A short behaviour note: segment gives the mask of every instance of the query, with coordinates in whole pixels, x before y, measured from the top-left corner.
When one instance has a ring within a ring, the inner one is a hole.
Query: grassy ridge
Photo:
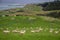
[[[50,22],[45,20],[39,16],[21,16],[13,17],[15,16],[11,17],[12,16],[8,17],[0,17],[0,27],[5,27],[6,26],[7,27],[11,25],[12,28],[13,26],[16,27],[14,26],[19,27],[26,27],[24,26],[28,27],[32,27],[30,26],[35,27],[40,27],[40,26],[44,27],[48,26],[46,27],[51,27],[50,25],[52,25],[52,27],[57,27],[59,27],[60,21],[58,21],[54,20]],[[35,19],[34,20],[34,18],[35,18]],[[24,25],[23,26],[23,24],[24,24]]]
[[[22,35],[18,33],[12,33],[6,34],[2,32],[4,31],[0,29],[0,40],[59,40],[60,38],[60,33],[57,34],[57,35],[53,33],[49,33],[48,31],[44,31],[37,33],[33,33],[29,32],[30,29],[28,28],[32,27],[35,28],[36,27],[49,28],[55,28],[53,29],[57,28],[58,31],[60,27],[60,21],[54,20],[56,21],[50,21],[44,20],[44,17],[36,16],[16,16],[18,17],[11,16],[13,17],[9,16],[11,17],[0,17],[0,28],[7,29],[5,28],[9,28],[9,30],[13,30],[17,28],[21,29],[22,28],[24,27],[29,29],[26,34]]]
[[[47,17],[47,16],[36,16],[36,14],[45,14],[46,12],[47,14],[51,12],[55,12],[56,11],[56,12],[60,12],[60,10],[53,10],[53,11],[44,11],[42,10],[42,7],[36,6],[36,5],[27,5],[27,6],[21,9],[21,8],[11,9],[11,10],[4,10],[4,11],[0,11],[0,40],[60,40],[60,19],[57,18],[53,18],[53,17]],[[24,35],[22,35],[20,33],[13,33],[12,30],[17,29],[18,28],[19,30],[25,28],[27,31]],[[32,27],[33,29],[36,29],[38,27],[38,28],[42,27],[43,28],[43,31],[37,33],[31,33],[31,29],[30,28]],[[12,15],[13,13],[14,15],[18,14],[19,15],[19,14],[23,14],[22,16],[2,16],[3,15],[9,14]],[[8,30],[10,30],[11,31],[10,33],[8,33],[7,34],[3,32],[5,30],[8,28]],[[54,29],[54,32],[51,33],[49,32],[50,28],[53,28]],[[32,16],[24,16],[24,14],[33,14]],[[55,31],[59,31],[59,33],[55,34]],[[46,29],[46,28],[48,28]],[[48,29],[48,30],[47,30]],[[46,31],[45,30],[46,30]]]

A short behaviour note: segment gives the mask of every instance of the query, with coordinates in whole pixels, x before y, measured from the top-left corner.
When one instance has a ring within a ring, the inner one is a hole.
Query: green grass
[[[60,12],[60,10],[44,11],[43,11],[41,6],[31,5],[27,5],[23,8],[21,8],[11,9],[7,11],[0,11],[0,15],[12,14],[30,14],[35,15],[33,16],[19,16],[13,17],[15,16],[10,16],[2,17],[0,16],[0,40],[60,40],[60,33],[59,29],[60,31],[60,19],[52,18],[48,18],[44,16],[35,16],[37,14],[43,14],[53,12],[57,11],[55,12]],[[18,28],[19,30],[24,28],[24,26],[27,31],[27,32],[23,35],[22,35],[19,33],[13,33],[11,32],[7,34],[2,31],[5,30],[7,28],[11,31]],[[31,33],[30,30],[31,30],[30,28],[31,26],[34,30],[36,27],[42,27],[44,30],[40,32],[36,33]],[[54,32],[52,33],[49,32],[50,27],[51,28],[53,28],[55,32],[57,29],[57,31],[59,31],[58,35],[57,33],[56,35]],[[17,12],[15,11],[20,11],[23,10],[23,12]],[[48,30],[45,29],[48,28]],[[27,30],[27,29],[28,29],[29,30]],[[45,32],[45,30],[46,30],[46,31]]]
[[[60,21],[56,20],[52,21],[43,20],[45,19],[40,16],[19,16],[13,17],[15,16],[10,16],[8,17],[0,17],[0,28],[7,29],[5,28],[9,28],[9,30],[13,30],[17,28],[22,29],[20,28],[24,28],[24,27],[29,29],[28,31],[27,29],[27,32],[23,35],[22,35],[18,33],[13,33],[11,32],[7,34],[3,33],[3,30],[0,29],[0,40],[60,40],[60,32],[57,34],[53,33],[49,33],[48,30],[47,31],[43,31],[38,33],[31,33],[29,30],[30,30],[30,26],[31,27],[35,28],[38,27],[46,28],[50,29],[48,28],[52,28],[56,29],[56,27],[58,31],[60,28]],[[32,18],[36,18],[34,19],[30,19],[30,20],[28,19],[32,17]],[[16,18],[14,20],[11,18]]]
[[[37,16],[32,16],[32,17],[37,19],[33,19],[29,20],[30,16],[19,16],[15,17],[0,17],[0,27],[6,27],[4,26],[9,27],[10,27],[10,24],[12,28],[13,26],[18,27],[26,27],[24,26],[28,27],[32,27],[30,26],[35,27],[41,27],[39,26],[46,27],[46,26],[49,27],[57,27],[58,26],[59,28],[60,24],[59,26],[60,22],[60,21],[55,21],[55,20],[51,22],[49,21],[47,21],[38,16],[36,17]],[[11,19],[14,18],[14,20]]]
[[[51,33],[49,31],[50,28],[56,29],[53,31],[60,30],[60,25],[60,20],[59,22],[60,18],[59,20],[57,20],[53,18],[48,18],[44,16],[43,17],[41,16],[15,16],[17,17],[11,16],[6,17],[8,16],[4,17],[0,17],[0,40],[60,40],[60,31],[59,32],[58,34],[53,33],[55,32]],[[42,7],[37,6],[33,5],[27,5],[27,6],[21,9],[22,8],[17,8],[12,10],[12,8],[10,12],[9,10],[7,11],[2,11],[1,10],[0,15],[11,14],[16,14],[14,13],[18,14],[16,13],[26,14],[24,13],[30,14],[34,14],[32,15],[38,14],[42,14],[58,11],[56,12],[60,12],[60,10],[46,11],[42,11]],[[27,32],[23,35],[22,35],[19,33],[13,33],[11,32],[7,34],[2,31],[5,30],[7,28],[11,31],[18,28],[19,30],[24,28],[24,26],[27,31]],[[30,27],[33,27],[34,30],[36,27],[42,27],[44,30],[41,32],[35,33],[31,33],[30,30],[31,30]],[[15,12],[18,10],[22,10],[25,12]],[[48,30],[45,29],[48,28]],[[28,8],[28,9],[27,10],[27,8]],[[31,20],[31,18],[32,18],[32,19]],[[34,19],[33,20],[33,18],[34,18]],[[2,28],[4,29],[1,29]],[[27,29],[28,29],[29,30],[27,30]],[[47,31],[44,31],[45,30]]]

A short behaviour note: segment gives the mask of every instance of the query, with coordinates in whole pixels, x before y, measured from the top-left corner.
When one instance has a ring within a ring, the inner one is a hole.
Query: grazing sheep
[[[37,32],[39,32],[43,30],[42,28],[38,28],[37,26],[37,28],[33,30],[33,28],[31,31],[32,33]]]
[[[37,18],[31,17],[29,17],[29,20],[33,20]]]
[[[35,30],[35,32],[40,32],[40,30]]]
[[[35,31],[37,32],[40,32],[39,26],[38,28],[37,26]]]
[[[9,33],[11,31],[7,30],[2,31],[5,33]]]
[[[31,30],[32,33],[39,32],[41,31],[37,29],[34,30]]]
[[[15,30],[11,31],[15,33],[17,33],[21,31]]]
[[[53,32],[54,29],[51,28],[49,32]]]
[[[9,33],[10,32],[7,27],[3,32],[5,33]]]
[[[5,15],[2,15],[2,17],[5,17]]]
[[[41,31],[44,29],[40,28],[38,29]]]
[[[22,30],[21,29],[20,34],[25,34],[26,30]]]
[[[59,31],[55,31],[56,34],[60,32]]]
[[[36,32],[35,31],[35,29],[34,31],[32,27],[30,27],[32,33]]]
[[[48,31],[51,32],[53,32],[53,30]]]
[[[32,33],[36,32],[34,31],[36,30],[31,30]]]
[[[13,16],[16,17],[16,15]]]

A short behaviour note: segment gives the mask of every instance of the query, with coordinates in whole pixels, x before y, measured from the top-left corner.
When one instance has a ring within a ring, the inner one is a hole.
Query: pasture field
[[[46,17],[46,16],[8,16],[7,18],[5,15],[4,17],[0,17],[0,40],[60,40],[60,19],[57,19],[57,18]],[[12,31],[17,29],[17,30],[26,30],[26,32],[24,34],[22,34],[20,32],[16,32],[16,33],[15,32],[12,32]],[[40,27],[42,30],[39,31],[39,32],[31,32],[31,30],[38,30]],[[7,32],[5,30],[10,30]],[[5,31],[5,32],[4,31]],[[10,32],[9,32],[10,31]]]
[[[27,5],[23,8],[19,8],[7,10],[0,11],[0,40],[60,40],[60,10],[44,11],[41,9],[44,7],[33,5]],[[44,17],[44,15],[45,15],[45,16]]]

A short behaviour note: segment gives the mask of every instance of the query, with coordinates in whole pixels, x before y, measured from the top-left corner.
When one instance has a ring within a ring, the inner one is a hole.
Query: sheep
[[[29,20],[35,20],[37,18],[31,17],[29,17]]]
[[[32,33],[36,32],[35,31],[35,29],[34,31],[32,27],[30,27]]]
[[[16,15],[13,16],[16,17]]]
[[[54,29],[51,28],[49,32],[53,32]]]
[[[5,15],[2,15],[2,17],[5,17]]]
[[[53,32],[53,30],[48,31],[51,32]]]
[[[55,31],[56,34],[60,32],[59,31]]]
[[[31,30],[32,33],[39,32],[41,31],[37,29],[34,30]]]
[[[31,32],[35,33],[33,32],[39,32],[43,30],[42,28],[35,27],[37,28],[33,30],[31,26],[32,31],[31,29]]]
[[[31,30],[32,33],[36,32],[34,31],[36,30]]]
[[[5,33],[9,33],[10,32],[7,27],[3,32]]]
[[[2,31],[5,33],[9,33],[11,31],[7,30]]]
[[[14,30],[11,32],[17,33],[21,31],[18,30]]]
[[[40,32],[40,30],[35,30],[35,32]]]
[[[38,29],[41,31],[44,29],[40,28]]]
[[[26,30],[20,30],[20,34],[25,34]]]

